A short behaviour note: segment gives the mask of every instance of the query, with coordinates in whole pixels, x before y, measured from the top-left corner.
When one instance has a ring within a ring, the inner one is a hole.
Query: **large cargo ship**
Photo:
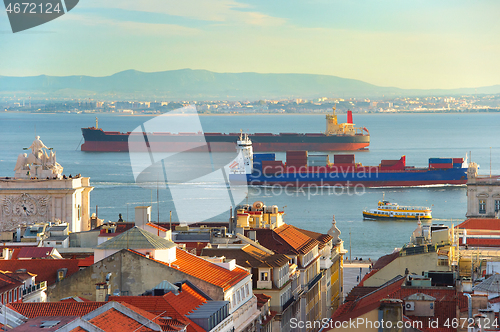
[[[202,152],[206,151],[221,152],[233,152],[240,133],[171,133],[162,132],[140,133],[104,131],[97,126],[97,119],[95,127],[81,128],[85,142],[81,146],[81,151],[111,152],[143,151],[143,139],[128,139],[132,136],[143,135],[152,151],[161,152],[196,151]],[[354,127],[352,119],[352,112],[348,111],[346,123],[338,123],[334,108],[333,113],[326,116],[326,131],[322,133],[282,133],[278,134],[266,133],[260,133],[248,134],[253,143],[254,150],[258,152],[277,152],[298,150],[321,151],[353,151],[367,148],[370,143],[370,136],[367,129]]]
[[[334,162],[330,163],[328,155],[309,155],[307,151],[287,151],[285,163],[276,159],[274,153],[253,154],[251,139],[241,138],[237,143],[238,156],[229,167],[229,179],[234,183],[247,183],[253,185],[258,185],[288,187],[332,186],[351,187],[359,186],[368,187],[393,187],[443,185],[461,185],[466,184],[468,167],[465,158],[430,158],[428,167],[419,168],[406,165],[406,157],[404,156],[397,160],[382,160],[378,166],[364,166],[360,163],[356,163],[353,154],[334,155]]]

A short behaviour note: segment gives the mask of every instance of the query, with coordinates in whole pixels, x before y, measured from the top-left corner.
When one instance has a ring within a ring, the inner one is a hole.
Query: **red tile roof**
[[[85,298],[77,296],[72,296],[74,297],[65,298],[60,300],[59,302],[68,302],[72,303],[79,302],[91,302],[91,301]]]
[[[267,303],[272,297],[262,293],[262,294],[257,293],[253,295],[255,295],[257,299],[257,306],[259,309]]]
[[[286,224],[273,230],[269,229],[251,229],[256,232],[256,237],[259,243],[260,244],[268,249],[280,254],[291,255],[306,254],[317,245],[319,246],[320,242],[306,235],[293,226]],[[249,231],[245,231],[245,235],[248,236]]]
[[[78,327],[74,329],[69,332],[89,332],[81,327]]]
[[[94,264],[94,255],[91,255],[87,257],[82,259],[78,259],[78,266],[81,267],[86,267],[90,266]]]
[[[72,274],[79,271],[79,265],[78,267],[79,260],[59,259],[39,259],[35,260],[0,260],[0,271],[16,271],[20,269],[26,269],[30,273],[37,275],[36,282],[47,281],[49,286],[55,283],[57,279],[57,271],[62,268],[67,268],[66,278]]]
[[[456,318],[457,313],[457,309],[462,307],[466,298],[462,293],[457,293],[454,288],[439,288],[433,287],[429,288],[415,287],[403,287],[405,280],[404,276],[396,279],[392,283],[382,286],[377,290],[354,301],[345,303],[339,307],[332,317],[333,321],[344,321],[355,318],[379,307],[380,303],[383,299],[403,299],[415,293],[423,293],[436,298],[432,320],[444,321]],[[406,316],[414,321],[420,321],[426,331],[453,331],[455,330],[441,327],[436,329],[429,326],[429,317],[420,317],[408,315],[411,312],[406,312]]]
[[[385,255],[379,258],[375,263],[372,268],[373,269],[377,270],[381,269],[387,265],[398,257],[399,257],[399,253],[398,251],[390,254]]]
[[[0,293],[1,293],[14,289],[23,285],[23,282],[4,273],[0,273]]]
[[[194,310],[202,304],[208,302],[205,298],[186,284],[183,284],[181,292],[176,295],[171,291],[163,296],[110,296],[109,301],[125,302],[154,314],[179,318]]]
[[[149,223],[146,224],[146,225],[156,229],[163,232],[166,232],[170,229],[162,227],[154,223],[149,222]]]
[[[291,246],[301,254],[306,254],[317,245],[319,245],[319,241],[318,241],[303,233],[293,226],[285,224],[280,227],[275,229],[275,233],[277,234]]]
[[[372,269],[371,271],[365,274],[359,284],[359,286],[364,286],[364,283],[365,281],[379,271],[375,269]]]
[[[29,318],[33,318],[41,316],[83,316],[106,304],[106,302],[40,302],[36,303],[15,303],[7,304],[10,308]]]
[[[249,275],[249,272],[239,267],[235,267],[232,271],[220,266],[180,249],[176,249],[176,259],[171,266],[177,269],[192,276],[214,285],[220,287],[225,291],[234,286]]]
[[[16,259],[39,259],[52,258],[51,254],[54,248],[52,247],[24,247],[20,249],[19,248]]]
[[[113,308],[110,309],[99,315],[89,320],[89,324],[90,323],[108,332],[120,332],[127,331],[144,332],[155,331],[150,328],[145,326],[134,319],[128,316]]]
[[[471,218],[466,220],[457,226],[457,228],[466,229],[487,230],[491,230],[500,231],[500,219],[492,218]]]
[[[203,296],[198,293],[187,284],[183,284],[180,293],[176,295],[172,291],[162,296],[110,296],[108,300],[122,302],[125,306],[125,303],[147,311],[157,318],[155,322],[168,328],[165,330],[178,330],[172,327],[178,327],[188,325],[188,331],[193,332],[205,331],[185,316],[207,301]],[[165,319],[161,317],[171,317],[171,319]]]
[[[311,238],[316,239],[319,243],[320,241],[320,249],[324,247],[327,243],[333,239],[333,237],[328,234],[324,234],[311,231],[298,228],[294,226],[291,227],[293,227],[305,235]]]
[[[160,261],[151,258],[147,258],[171,267],[203,281],[222,288],[225,292],[226,291],[251,274],[245,270],[239,267],[236,267],[231,271],[223,267],[217,265],[209,261],[187,252],[176,247],[176,260],[171,264]],[[146,256],[136,251],[128,249],[132,253],[146,257]]]

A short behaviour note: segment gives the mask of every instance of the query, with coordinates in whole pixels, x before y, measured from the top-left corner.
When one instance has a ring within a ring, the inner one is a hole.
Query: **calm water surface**
[[[347,192],[341,195],[324,190],[297,190],[279,194],[257,188],[250,188],[248,202],[261,200],[270,205],[285,207],[285,219],[287,223],[310,230],[324,233],[330,228],[332,216],[335,216],[347,249],[351,241],[352,257],[379,257],[406,243],[416,226],[415,222],[389,221],[363,221],[361,213],[363,209],[374,207],[385,192],[385,198],[401,204],[432,206],[434,223],[456,224],[463,220],[466,212],[466,187],[429,187],[425,188],[401,188],[367,189],[363,192]],[[17,157],[33,140],[36,132],[47,146],[53,147],[66,175],[80,173],[91,178],[91,183],[95,188],[91,195],[92,210],[98,205],[99,217],[108,220],[116,220],[121,212],[125,219],[134,220],[134,206],[153,203],[153,216],[157,216],[156,187],[143,188],[135,184],[128,153],[103,153],[81,152],[79,148],[82,139],[81,128],[95,125],[95,114],[36,114],[0,113],[0,176],[12,176]],[[473,160],[481,164],[480,173],[488,175],[490,166],[490,146],[492,154],[492,172],[500,175],[500,114],[354,114],[354,122],[369,129],[371,136],[370,151],[355,153],[356,161],[368,165],[378,165],[381,159],[398,159],[405,154],[409,165],[425,167],[430,157],[463,157],[471,151]],[[206,132],[237,132],[241,129],[250,132],[315,132],[324,131],[325,123],[324,115],[249,115],[245,116],[201,116],[201,122]],[[100,114],[99,126],[105,130],[116,131],[132,131],[140,124],[152,118],[147,116],[120,116],[112,114]],[[204,201],[193,201],[193,209],[201,209],[213,214],[212,207],[217,205],[217,194],[227,190],[223,183],[197,183],[197,187],[205,196]],[[173,220],[178,220],[169,190],[159,190],[159,211],[161,220],[168,220],[168,211],[173,210]],[[209,220],[226,220],[230,212],[225,212]],[[339,115],[339,120],[345,122],[345,115]],[[284,158],[284,153],[279,153],[277,158]]]

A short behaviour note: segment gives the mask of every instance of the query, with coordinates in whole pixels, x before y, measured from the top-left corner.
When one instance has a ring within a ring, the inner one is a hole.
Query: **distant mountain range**
[[[110,76],[101,77],[81,76],[67,76],[63,77],[49,76],[16,77],[0,76],[0,95],[17,94],[49,97],[74,98],[89,97],[111,99],[137,99],[146,100],[150,99],[177,100],[232,100],[274,98],[356,97],[394,96],[415,96],[471,94],[493,94],[500,93],[500,85],[484,87],[445,90],[435,89],[428,90],[404,89],[393,87],[382,87],[357,80],[325,75],[303,74],[222,73],[200,70],[182,69],[169,71],[147,73],[134,70],[123,71]]]

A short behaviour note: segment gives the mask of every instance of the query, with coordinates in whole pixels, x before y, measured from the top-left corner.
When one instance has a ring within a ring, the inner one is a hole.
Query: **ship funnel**
[[[349,110],[347,112],[347,123],[352,124],[353,124],[352,112],[353,111]]]

